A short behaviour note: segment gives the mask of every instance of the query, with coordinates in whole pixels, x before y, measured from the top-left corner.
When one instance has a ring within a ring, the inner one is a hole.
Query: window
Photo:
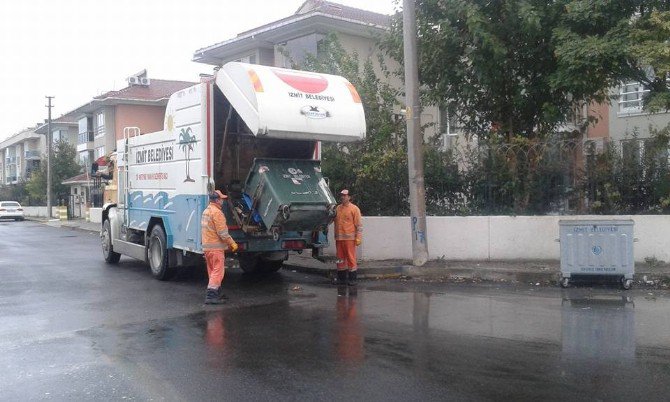
[[[52,140],[54,143],[60,141],[68,142],[67,130],[54,130],[52,133]]]
[[[256,56],[255,54],[251,54],[235,60],[236,61],[244,63],[252,64],[256,64]]]
[[[78,120],[78,144],[84,144],[93,141],[94,137],[93,132],[91,128],[92,124],[92,117],[84,117]]]
[[[105,132],[105,117],[104,113],[98,113],[96,118],[96,122],[97,122],[95,135],[96,137],[103,136],[104,136]]]
[[[630,82],[620,86],[619,97],[619,113],[636,113],[642,112],[643,100],[645,94],[649,92],[644,85],[638,82]]]
[[[87,166],[90,164],[91,160],[91,156],[92,151],[82,151],[80,152],[79,153],[79,160],[82,165]]]
[[[86,133],[88,130],[88,119],[85,117],[78,119],[78,132],[79,134]]]
[[[95,157],[96,159],[105,155],[105,147],[103,146],[99,147],[98,146],[95,150]]]

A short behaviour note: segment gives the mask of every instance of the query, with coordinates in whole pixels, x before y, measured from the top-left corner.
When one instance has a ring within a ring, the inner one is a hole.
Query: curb
[[[476,268],[420,267],[409,265],[400,265],[385,267],[358,267],[359,279],[387,279],[410,278],[419,278],[440,280],[473,281],[495,281],[529,283],[557,284],[560,278],[560,271],[555,270],[539,271],[487,268],[478,267]],[[301,265],[293,263],[285,263],[283,269],[330,278],[335,276],[336,269]],[[657,283],[670,283],[670,273],[656,272],[637,272],[634,276],[634,282],[650,285]]]

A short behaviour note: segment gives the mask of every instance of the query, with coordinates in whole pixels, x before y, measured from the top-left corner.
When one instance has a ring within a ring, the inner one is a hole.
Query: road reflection
[[[561,325],[562,354],[573,359],[606,360],[634,359],[636,349],[635,324],[635,307],[632,296],[617,294],[605,294],[583,295],[578,289],[573,292],[569,290],[564,291],[561,307]]]
[[[336,313],[335,334],[334,338],[336,359],[345,363],[357,365],[363,362],[365,357],[364,348],[364,338],[362,324],[357,307],[358,299],[358,291],[356,287],[338,286],[336,306],[335,313]]]

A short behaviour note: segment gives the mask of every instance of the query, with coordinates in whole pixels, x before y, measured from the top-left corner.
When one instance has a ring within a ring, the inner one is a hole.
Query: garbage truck
[[[103,208],[100,238],[105,262],[117,263],[122,255],[148,262],[154,278],[168,280],[178,267],[197,265],[202,259],[201,230],[201,214],[208,204],[208,193],[217,188],[228,196],[223,208],[230,233],[239,246],[236,256],[244,272],[270,272],[279,270],[290,252],[311,251],[313,257],[320,258],[328,244],[327,230],[335,215],[336,201],[321,170],[320,159],[322,142],[354,142],[364,139],[366,132],[365,118],[360,96],[352,84],[340,76],[234,62],[223,65],[213,76],[204,78],[199,83],[171,95],[167,104],[162,132],[142,133],[135,127],[125,127],[112,159],[114,170]]]

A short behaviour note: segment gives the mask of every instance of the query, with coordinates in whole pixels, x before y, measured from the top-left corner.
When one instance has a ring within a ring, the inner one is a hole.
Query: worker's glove
[[[239,248],[237,243],[235,242],[234,242],[229,246],[230,252],[234,252],[233,253],[237,251],[238,249]]]
[[[362,242],[362,239],[358,238],[355,241],[355,245],[358,246],[360,246]]]

